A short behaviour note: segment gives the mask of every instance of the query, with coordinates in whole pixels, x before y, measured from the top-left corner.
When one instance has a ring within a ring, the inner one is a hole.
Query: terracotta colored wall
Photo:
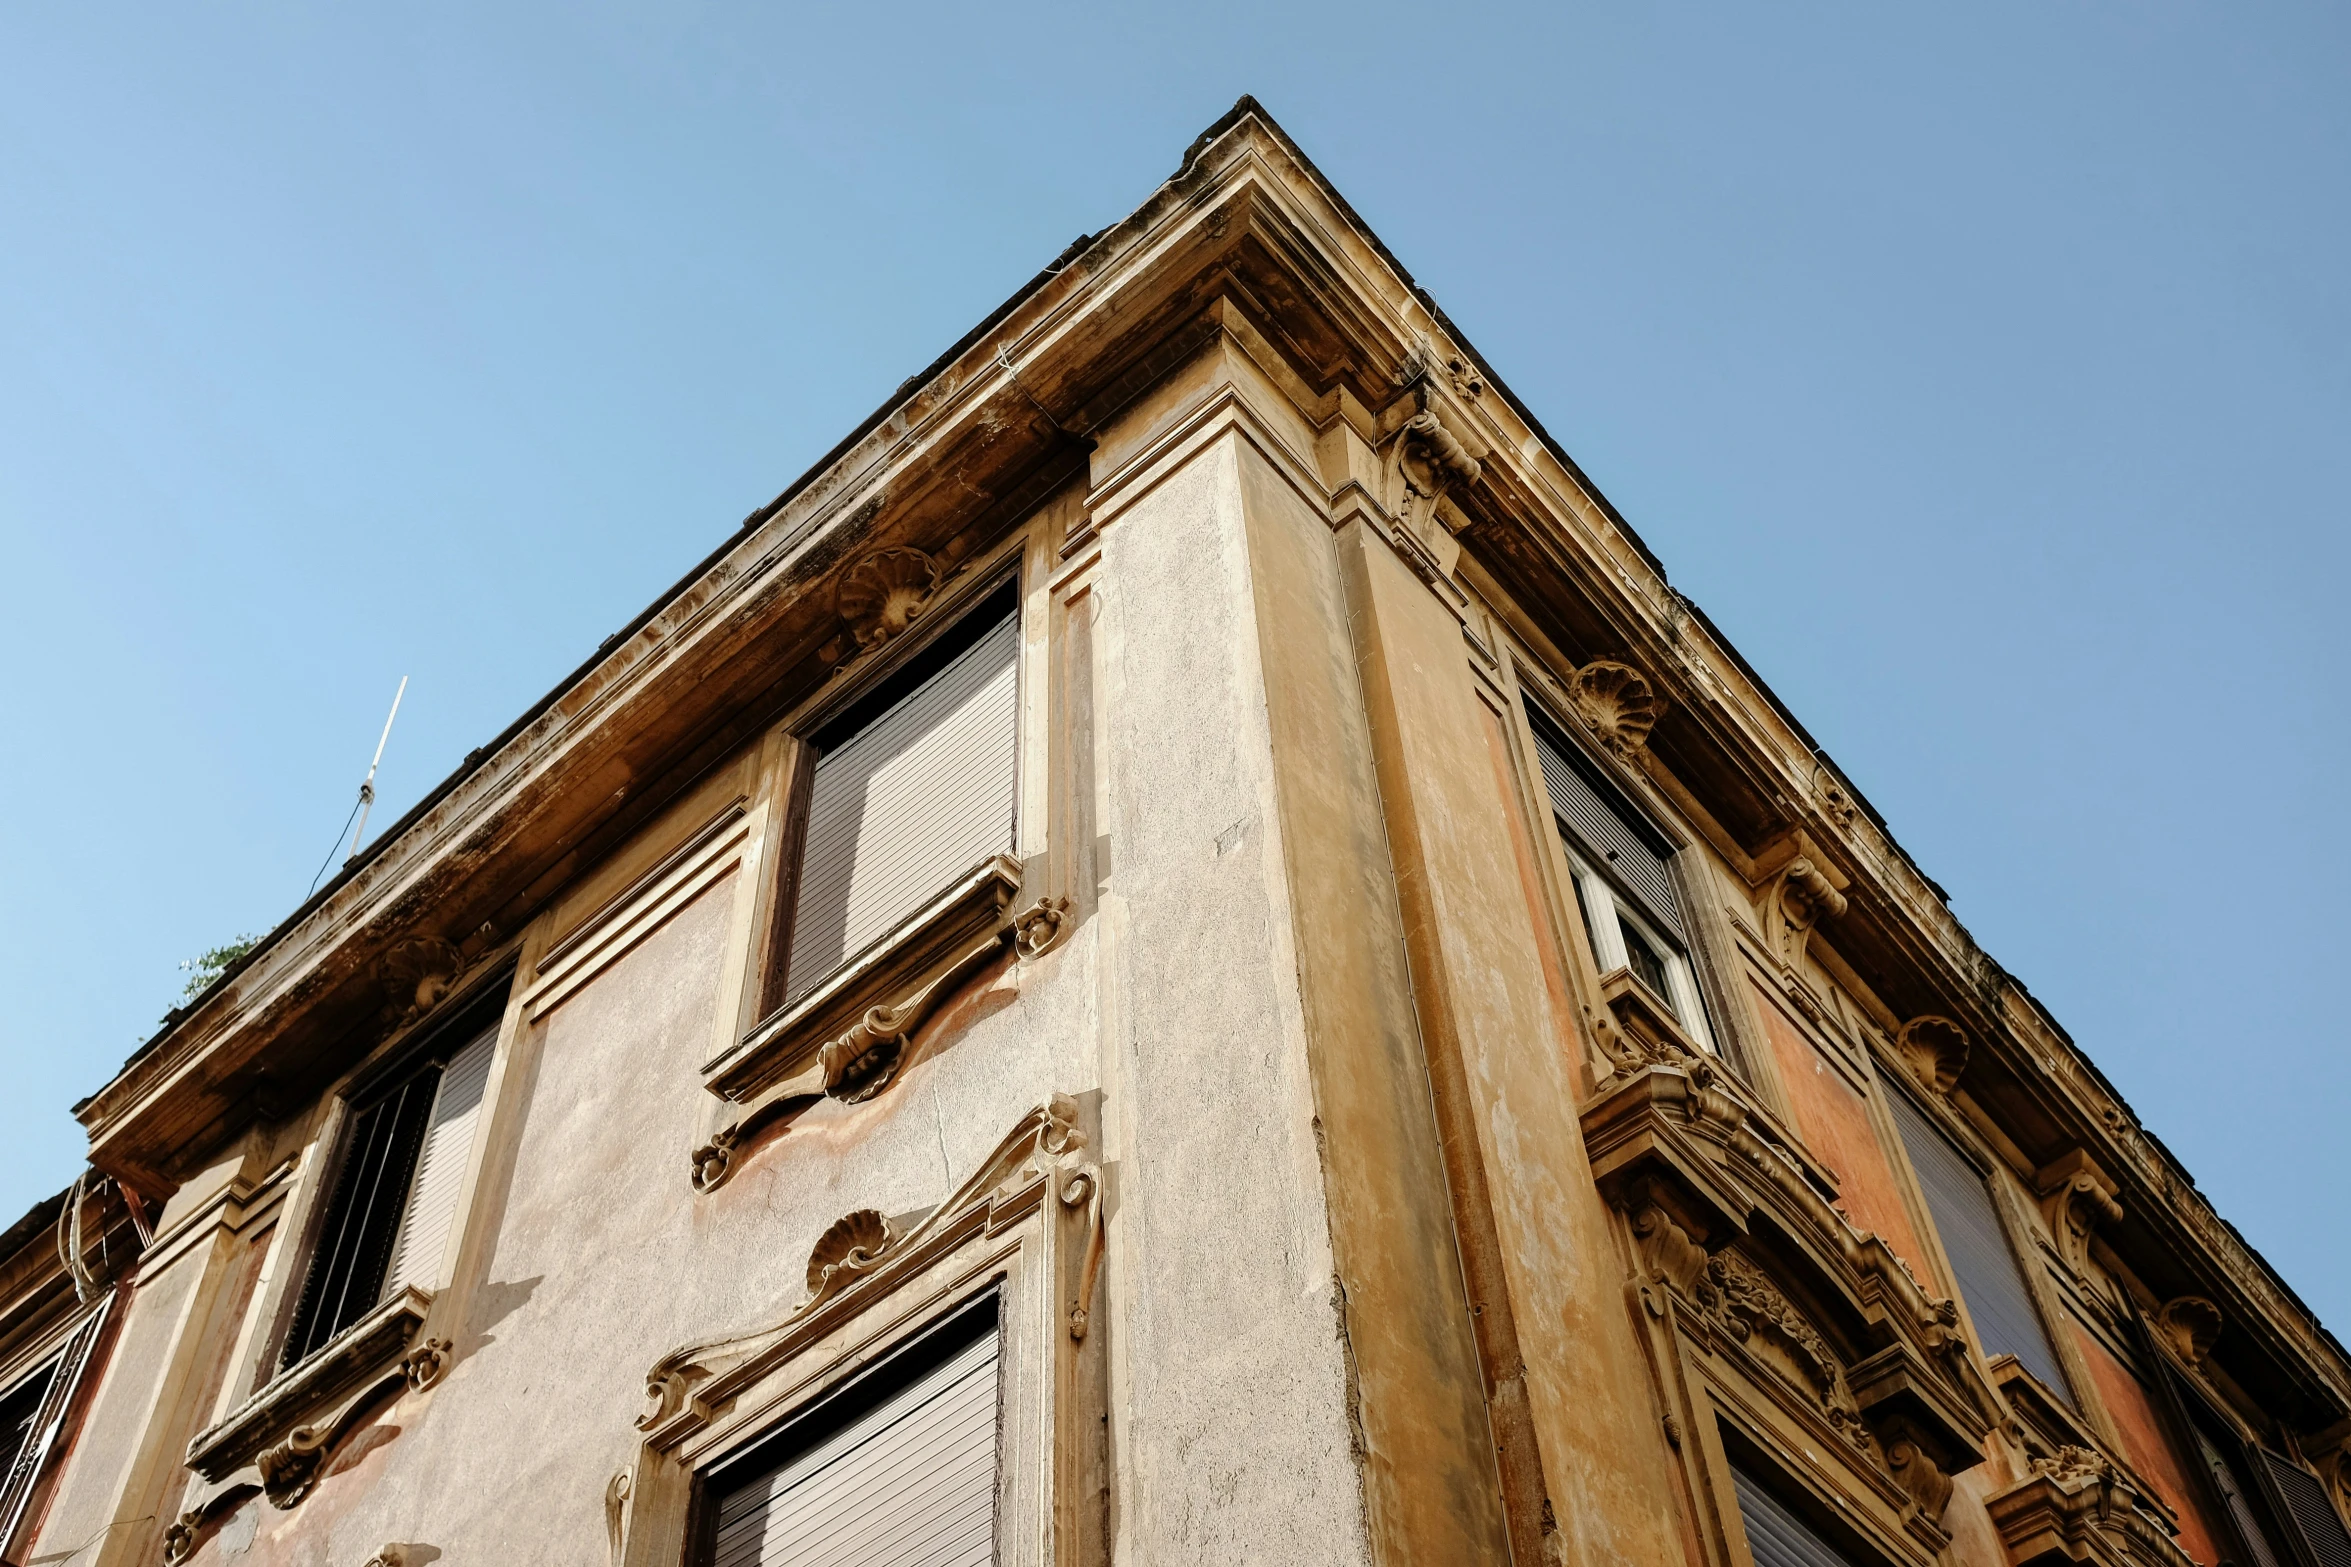
[[[2142,1382],[2077,1323],[2069,1324],[2077,1346],[2090,1367],[2102,1399],[2120,1433],[2127,1460],[2178,1514],[2179,1543],[2201,1563],[2217,1563],[2221,1554],[2214,1542],[2220,1532],[2211,1528],[2194,1499],[2198,1493],[2167,1434],[2165,1424]]]
[[[1869,1118],[1864,1100],[1758,987],[1760,1007],[1799,1133],[1812,1153],[1837,1173],[1841,1195],[1836,1205],[1858,1226],[1881,1236],[1922,1279],[1932,1276],[1923,1261],[1925,1254],[1895,1182],[1889,1160]]]

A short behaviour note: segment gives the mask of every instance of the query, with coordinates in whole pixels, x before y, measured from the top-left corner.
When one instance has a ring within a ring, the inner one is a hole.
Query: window
[[[758,1567],[802,1562],[889,1563],[894,1567],[985,1567],[993,1561],[998,1443],[999,1299],[993,1291],[948,1314],[805,1407],[744,1453],[715,1466],[703,1479],[702,1540],[696,1559],[705,1567]]]
[[[1667,866],[1673,847],[1539,711],[1528,711],[1558,830],[1566,842],[1579,908],[1598,968],[1604,975],[1624,968],[1702,1049],[1715,1048],[1688,954],[1682,915]]]
[[[456,1216],[456,1202],[470,1160],[498,1029],[500,1004],[493,1002],[458,1020],[437,1037],[454,1047],[428,1061],[354,1106],[307,1274],[278,1360],[281,1370],[297,1365],[410,1285],[429,1292],[440,1285]]]
[[[866,694],[807,738],[816,759],[808,774],[802,844],[784,941],[782,1004],[795,1003],[969,871],[1014,847],[1017,805],[1018,584],[1009,579]]]
[[[2023,1273],[2009,1245],[1985,1177],[1953,1141],[1900,1091],[1888,1095],[1897,1126],[1985,1356],[2009,1354],[2060,1398],[2070,1399],[2070,1390]]]
[[[1857,1567],[1857,1558],[1829,1541],[1811,1522],[1781,1499],[1769,1485],[1734,1463],[1732,1474],[1748,1547],[1756,1567]]]
[[[0,1553],[13,1545],[49,1462],[63,1449],[77,1391],[88,1370],[112,1302],[100,1305],[75,1328],[64,1345],[33,1370],[0,1393]]]

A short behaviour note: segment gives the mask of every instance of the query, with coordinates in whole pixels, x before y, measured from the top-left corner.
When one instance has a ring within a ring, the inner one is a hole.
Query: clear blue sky
[[[400,676],[414,677],[380,780],[387,824],[1070,240],[1128,212],[1242,91],[1276,113],[1867,793],[1984,945],[2053,1009],[2248,1236],[2338,1330],[2351,1325],[2342,1195],[2351,1180],[2344,1014],[2346,686],[2340,603],[2351,476],[2351,15],[2338,6],[2034,3],[1956,7],[1062,7],[842,8],[836,17],[719,4],[348,7],[249,4],[9,7],[0,37],[0,1222],[72,1176],[80,1140],[66,1106],[102,1084],[176,997],[180,959],[289,913],[329,849]]]

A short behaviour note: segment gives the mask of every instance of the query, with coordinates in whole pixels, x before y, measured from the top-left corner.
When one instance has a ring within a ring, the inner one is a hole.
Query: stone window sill
[[[383,1303],[298,1364],[280,1373],[231,1414],[190,1441],[185,1464],[218,1495],[259,1487],[278,1508],[292,1507],[308,1494],[325,1461],[350,1424],[393,1384],[429,1387],[446,1367],[448,1346],[438,1341],[416,1342],[432,1295],[411,1285]]]
[[[915,1030],[972,974],[1002,952],[1039,955],[1053,944],[1066,920],[1060,902],[1041,902],[1014,916],[1023,869],[1011,856],[997,855],[974,868],[938,897],[840,968],[811,992],[763,1020],[736,1044],[702,1068],[706,1089],[724,1103],[712,1133],[692,1155],[693,1185],[705,1192],[725,1182],[754,1133],[823,1096],[854,1103],[871,1097],[890,1085]]]

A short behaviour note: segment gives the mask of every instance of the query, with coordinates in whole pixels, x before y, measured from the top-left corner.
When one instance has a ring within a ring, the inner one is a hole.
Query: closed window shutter
[[[1889,1095],[1897,1124],[1986,1356],[2009,1354],[2060,1397],[2071,1399],[2070,1389],[2005,1233],[1983,1175],[1947,1137],[1899,1092]]]
[[[1012,849],[1017,798],[1017,683],[1018,619],[1016,610],[989,624],[970,646],[864,726],[824,751],[813,768],[786,971],[786,1003],[798,1000],[841,965],[990,856]]]
[[[2286,1512],[2301,1535],[2311,1560],[2321,1567],[2351,1567],[2351,1534],[2326,1494],[2326,1487],[2317,1477],[2264,1448],[2259,1455]]]
[[[1686,943],[1687,937],[1667,866],[1672,846],[1582,757],[1572,743],[1555,734],[1550,723],[1530,707],[1530,722],[1545,783],[1561,829],[1582,847],[1658,923]]]
[[[409,1284],[430,1291],[440,1284],[459,1194],[475,1141],[498,1028],[494,1024],[450,1058],[441,1071],[393,1257],[380,1299],[389,1299]]]
[[[1761,1481],[1734,1465],[1733,1478],[1748,1544],[1756,1567],[1857,1567],[1855,1559],[1826,1540],[1807,1520],[1786,1505]]]
[[[11,1547],[45,1467],[65,1445],[66,1428],[82,1378],[88,1370],[113,1302],[109,1296],[73,1333],[57,1357],[0,1401],[0,1454],[7,1458],[7,1467],[0,1475],[0,1553]]]
[[[788,1462],[718,1495],[709,1567],[985,1567],[993,1560],[998,1414],[998,1351],[990,1316],[990,1331]]]
[[[2245,1493],[2239,1478],[2219,1447],[2201,1425],[2196,1425],[2195,1434],[2205,1463],[2243,1545],[2253,1559],[2251,1567],[2287,1567],[2273,1548],[2252,1501]]]

